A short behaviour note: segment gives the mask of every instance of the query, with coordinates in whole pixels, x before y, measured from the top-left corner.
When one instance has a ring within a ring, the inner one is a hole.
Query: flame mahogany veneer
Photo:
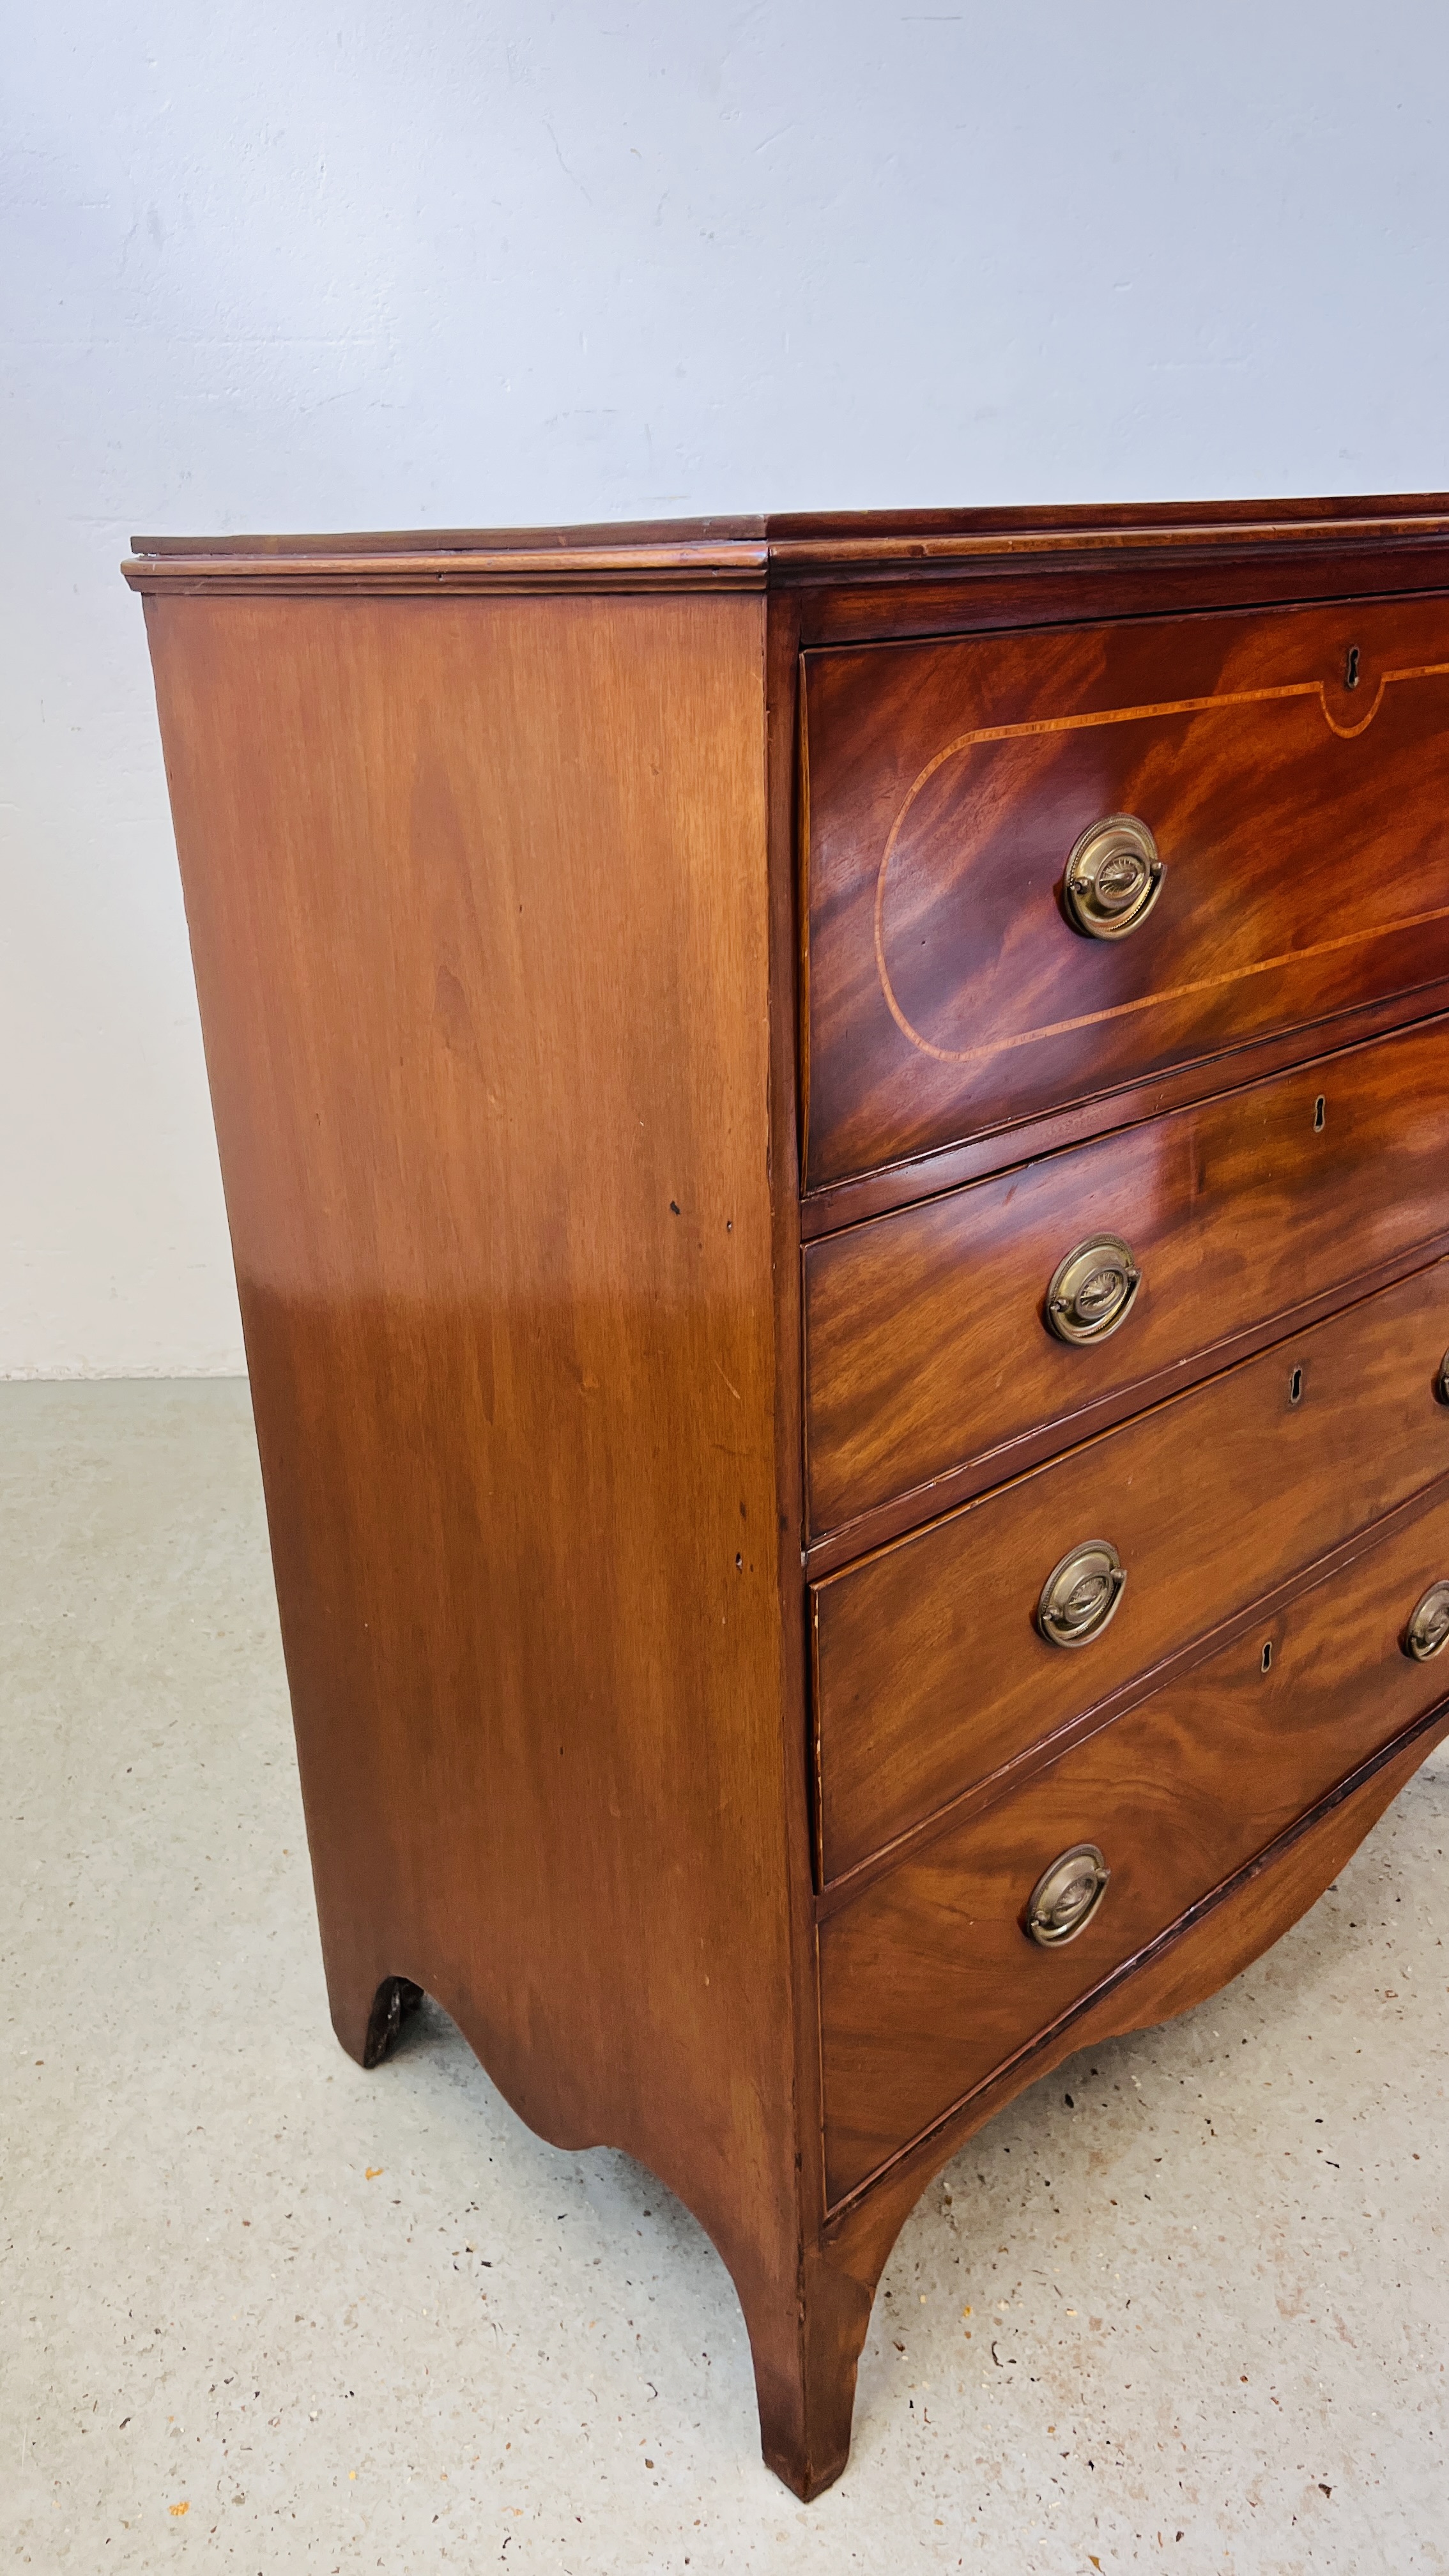
[[[731,2270],[750,2331],[766,2460],[805,2498],[840,2473],[873,2289],[912,2202],[976,2127],[1070,2051],[1201,2001],[1307,1909],[1449,1722],[1449,1667],[1403,1650],[1415,1603],[1449,1568],[1445,1124],[1449,997],[1449,500],[1398,499],[691,523],[388,537],[139,540],[126,576],[144,596],[241,1300],[332,2014],[343,2046],[374,2064],[420,1987],[445,2004],[519,2114],[556,2145],[629,2150],[692,2208]],[[1063,871],[1079,834],[1114,812],[1150,826],[1166,873],[1140,929],[1100,941],[1071,926]],[[1102,1229],[1126,1239],[1143,1276],[1127,1320],[1097,1348],[1052,1339],[1044,1300],[1057,1261]],[[1127,1582],[1102,1638],[1061,1653],[1033,1622],[1053,1562],[1089,1537],[1119,1547]],[[1059,1948],[1027,1937],[1034,1881],[1075,1845],[1100,1845],[1111,1873],[1097,1912]]]

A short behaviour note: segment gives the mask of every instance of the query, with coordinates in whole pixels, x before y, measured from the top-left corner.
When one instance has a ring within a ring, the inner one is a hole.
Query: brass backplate
[[[1449,1641],[1449,1579],[1440,1579],[1428,1587],[1410,1615],[1403,1642],[1405,1651],[1413,1660],[1425,1662],[1437,1655]]]
[[[1081,1932],[1097,1911],[1111,1875],[1100,1847],[1084,1842],[1061,1854],[1040,1877],[1027,1904],[1026,1927],[1030,1936],[1041,1947],[1060,1947]]]
[[[1120,939],[1142,926],[1161,892],[1164,870],[1151,829],[1139,817],[1117,813],[1095,822],[1078,838],[1068,858],[1062,886],[1066,911],[1076,927],[1093,938]]]
[[[1037,1628],[1049,1644],[1065,1648],[1079,1648],[1100,1637],[1116,1612],[1127,1577],[1116,1547],[1106,1540],[1089,1540],[1077,1544],[1057,1563],[1042,1588],[1037,1607]]]
[[[1128,1243],[1116,1235],[1102,1234],[1085,1239],[1060,1261],[1048,1287],[1045,1314],[1050,1329],[1060,1340],[1079,1346],[1103,1342],[1121,1326],[1130,1311],[1141,1279]]]

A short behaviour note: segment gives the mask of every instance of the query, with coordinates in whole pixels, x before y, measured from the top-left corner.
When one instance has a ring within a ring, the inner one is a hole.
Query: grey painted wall
[[[17,16],[5,38],[0,313],[4,341],[3,922],[0,926],[0,1373],[230,1370],[241,1353],[141,625],[114,569],[129,532],[485,523],[704,510],[1430,488],[1445,486],[1448,12],[1433,5],[1015,5],[906,8],[843,4],[467,7],[459,0],[259,0],[225,11],[178,0],[67,0]]]

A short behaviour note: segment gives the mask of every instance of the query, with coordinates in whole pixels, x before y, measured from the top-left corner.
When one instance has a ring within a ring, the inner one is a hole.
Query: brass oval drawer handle
[[[1029,1936],[1042,1947],[1060,1946],[1076,1937],[1092,1919],[1099,1907],[1111,1875],[1100,1847],[1085,1842],[1061,1854],[1040,1877],[1028,1902],[1026,1921]]]
[[[1091,825],[1075,842],[1064,873],[1064,900],[1074,926],[1093,938],[1114,939],[1126,936],[1145,921],[1161,891],[1164,869],[1150,828],[1136,816],[1118,814],[1106,817]]]
[[[1403,1640],[1404,1651],[1414,1661],[1425,1662],[1437,1655],[1449,1640],[1449,1580],[1441,1579],[1432,1584],[1423,1594],[1410,1616]]]
[[[1077,1346],[1105,1341],[1125,1321],[1135,1299],[1141,1275],[1125,1240],[1105,1233],[1084,1240],[1058,1264],[1047,1291],[1046,1318],[1051,1331],[1063,1341]]]
[[[1041,1590],[1037,1610],[1038,1630],[1050,1645],[1066,1648],[1082,1647],[1102,1634],[1114,1615],[1127,1579],[1118,1550],[1109,1542],[1099,1540],[1079,1543],[1055,1567]]]

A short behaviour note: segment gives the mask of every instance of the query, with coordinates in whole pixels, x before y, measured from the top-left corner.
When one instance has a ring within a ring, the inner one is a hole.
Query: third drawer
[[[1449,1413],[1439,1388],[1449,1332],[1449,1260],[1441,1260],[812,1587],[819,1864],[825,1882],[853,1868],[968,1788],[1153,1670],[1449,1470]],[[1042,1586],[1060,1561],[1091,1540],[1110,1544],[1126,1572],[1119,1605],[1100,1635],[1069,1650],[1048,1642],[1037,1623]]]

